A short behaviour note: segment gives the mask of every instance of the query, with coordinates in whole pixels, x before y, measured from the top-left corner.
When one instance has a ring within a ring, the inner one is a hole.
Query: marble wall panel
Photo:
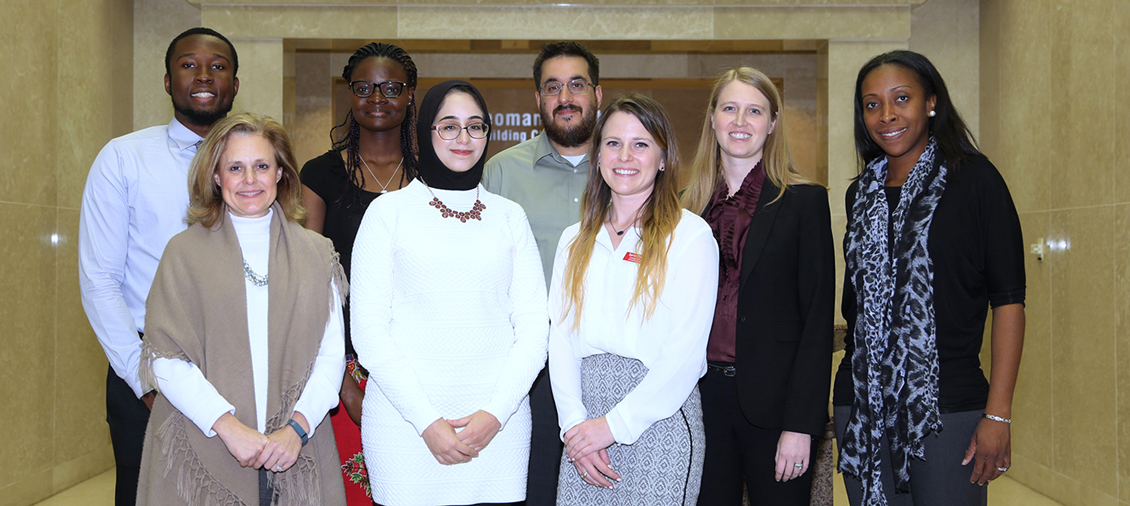
[[[1111,206],[1091,207],[1052,211],[1048,241],[1058,246],[1048,255],[1053,308],[1051,322],[1052,336],[1056,344],[1052,354],[1052,466],[1059,473],[1080,483],[1082,488],[1093,488],[1110,495],[1116,494],[1117,480],[1114,466],[1096,465],[1096,462],[1115,462],[1117,457],[1116,440],[1112,437],[1116,432],[1116,373],[1114,297],[1117,292],[1112,275],[1113,257],[1113,210]]]
[[[983,153],[993,159],[1000,160],[1002,156],[1000,149],[1001,141],[1000,108],[998,102],[1001,78],[1000,69],[1001,61],[1000,2],[986,2],[981,7],[979,14],[979,83],[980,135],[978,140]]]
[[[0,230],[0,274],[10,287],[0,302],[0,320],[7,324],[0,350],[0,403],[13,408],[0,412],[0,421],[18,436],[0,448],[0,505],[33,503],[112,466],[102,393],[106,362],[79,305],[75,235],[81,193],[91,161],[110,136],[132,129],[132,96],[132,0],[102,0],[72,4],[49,0],[38,2],[13,1],[0,4],[0,26],[16,37],[5,39],[3,63],[20,77],[9,80],[0,95],[0,106],[18,121],[5,124],[0,149],[9,156],[9,170],[0,186],[0,210],[8,219]]]
[[[1117,430],[1115,437],[1118,442],[1117,456],[1118,482],[1118,498],[1122,501],[1130,502],[1130,446],[1130,406],[1130,368],[1125,366],[1130,363],[1130,204],[1121,204],[1113,206],[1114,220],[1114,261],[1115,307],[1116,363],[1121,365],[1117,370],[1116,382]]]
[[[4,343],[0,350],[0,405],[8,407],[0,411],[0,425],[19,437],[12,437],[0,450],[0,488],[22,481],[52,467],[55,447],[54,433],[55,411],[54,397],[57,377],[54,358],[56,351],[56,257],[51,238],[56,229],[56,208],[36,205],[0,203],[0,213],[6,217],[5,226],[0,229],[0,277],[10,289],[0,294],[0,321],[5,322]]]
[[[105,419],[105,381],[107,361],[83,310],[79,292],[77,242],[79,214],[78,209],[59,209],[55,231],[57,238],[55,252],[57,260],[56,271],[57,286],[54,303],[56,311],[56,349],[52,359],[57,370],[66,372],[56,385],[53,400],[55,407],[54,439],[56,443],[54,457],[55,463],[63,463],[89,453],[95,453],[110,443]],[[91,473],[78,478],[85,479],[101,472],[105,467],[92,466],[82,471]]]
[[[820,38],[835,39],[868,39],[905,40],[910,37],[910,8],[903,6],[875,6],[847,9],[832,7],[767,7],[763,8],[719,7],[714,8],[714,39],[811,39],[818,33]]]
[[[1019,212],[1053,209],[1051,172],[1064,169],[1058,165],[1065,143],[1051,141],[1058,136],[1053,131],[1057,123],[1052,90],[1053,74],[1046,71],[1052,64],[1050,42],[1046,35],[1050,28],[1051,11],[1045,2],[1000,2],[999,18],[995,23],[1000,41],[997,92],[986,99],[998,109],[999,146],[993,160],[1009,183],[1011,192]]]
[[[116,39],[123,23],[115,18],[115,2],[81,2],[59,10],[58,14],[60,48],[87,48],[92,50],[84,51],[63,50],[58,53],[57,67],[58,83],[73,83],[65,87],[67,107],[52,113],[57,114],[58,134],[49,139],[50,149],[55,155],[58,186],[58,205],[75,209],[79,207],[86,177],[93,159],[104,144],[112,138],[117,113],[113,108],[115,102],[106,98],[115,96],[114,86],[126,79],[113,71],[120,56],[114,52]],[[90,79],[92,71],[113,78]]]
[[[1116,81],[1114,70],[1115,42],[1113,17],[1116,1],[1096,1],[1092,2],[1056,2],[1050,18],[1051,66],[1055,75],[1051,82],[1050,108],[1041,120],[1053,124],[1050,141],[1063,146],[1056,151],[1061,155],[1051,160],[1054,168],[1050,173],[1050,201],[1053,208],[1061,208],[1114,203],[1114,174],[1115,90],[1124,84]],[[1029,107],[1036,105],[1040,110],[1039,103],[1029,102]]]
[[[1115,119],[1114,132],[1115,145],[1114,162],[1114,180],[1115,202],[1122,203],[1130,202],[1130,88],[1124,84],[1130,82],[1130,37],[1125,36],[1130,32],[1130,2],[1119,2],[1114,3],[1114,33],[1121,35],[1114,37],[1114,52],[1113,56],[1115,88],[1115,98],[1112,104]],[[1130,486],[1126,486],[1122,500],[1130,501]]]
[[[1056,309],[1052,302],[1051,280],[1052,260],[1048,254],[1042,261],[1028,252],[1024,257],[1027,286],[1025,314],[1026,318],[1024,350],[1012,407],[1012,444],[1013,454],[1026,457],[1032,462],[1051,463],[1053,458],[1053,447],[1054,437],[1052,412],[1056,395],[1052,388],[1053,369],[1052,359],[1054,347],[1052,335],[1052,316]],[[1050,230],[1050,212],[1043,211],[1020,214],[1025,248],[1045,240]]]
[[[396,7],[326,5],[318,7],[274,5],[246,6],[221,5],[204,7],[201,14],[203,23],[230,37],[251,38],[334,38],[377,39],[397,36],[398,16]],[[423,38],[437,38],[434,34]]]
[[[240,55],[240,85],[239,92],[233,103],[232,113],[249,112],[270,116],[281,123],[283,119],[283,81],[284,59],[282,39],[250,39],[236,38],[232,41]]]
[[[711,10],[691,7],[654,8],[650,7],[605,7],[598,9],[571,5],[559,6],[542,6],[426,7],[404,6],[399,8],[398,38],[481,39],[541,39],[552,33],[554,38],[564,40],[589,40],[596,39],[629,40],[634,39],[689,40],[708,39],[714,35],[715,14]]]
[[[7,169],[6,176],[0,179],[0,202],[16,202],[43,205],[55,205],[57,196],[57,177],[53,169],[57,162],[55,151],[45,147],[52,143],[57,110],[60,105],[57,94],[61,88],[57,82],[57,42],[54,36],[54,12],[57,8],[57,1],[42,2],[27,0],[17,0],[4,5],[0,27],[6,35],[0,43],[0,66],[8,70],[0,96],[0,108],[10,120],[0,123],[0,152],[5,154]],[[67,101],[68,110],[75,103]]]

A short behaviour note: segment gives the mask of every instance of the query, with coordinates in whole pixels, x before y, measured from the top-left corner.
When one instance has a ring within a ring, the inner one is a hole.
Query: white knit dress
[[[363,406],[362,440],[374,501],[385,506],[442,505],[523,501],[525,492],[531,423],[527,392],[546,359],[548,324],[545,286],[539,253],[524,213],[519,205],[481,189],[479,198],[485,206],[481,221],[442,216],[424,185],[417,181],[375,200],[366,213],[354,244],[351,289],[351,329],[360,363],[371,373]],[[445,466],[437,462],[420,435],[438,418],[459,419],[481,409],[495,416],[504,427],[485,449],[469,463]],[[474,205],[476,191],[432,191],[450,210],[467,211]]]

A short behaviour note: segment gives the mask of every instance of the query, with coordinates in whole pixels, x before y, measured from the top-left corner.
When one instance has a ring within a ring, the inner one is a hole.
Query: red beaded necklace
[[[433,198],[429,204],[437,209],[444,218],[455,217],[465,224],[469,219],[482,220],[481,211],[485,210],[486,206],[479,201],[479,188],[476,186],[476,200],[470,211],[462,212],[458,212],[449,208],[441,201],[437,198],[432,190],[421,177],[421,180]]]

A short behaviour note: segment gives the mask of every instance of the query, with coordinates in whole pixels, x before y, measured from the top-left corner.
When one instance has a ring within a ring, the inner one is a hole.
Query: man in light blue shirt
[[[559,42],[545,45],[534,62],[533,71],[536,89],[535,94],[545,132],[495,155],[486,164],[483,180],[486,189],[518,203],[525,210],[542,258],[546,282],[550,281],[558,241],[564,229],[580,220],[580,200],[587,182],[590,166],[588,153],[602,96],[599,80],[599,60],[586,47],[574,42]],[[555,406],[546,367],[539,375],[529,393],[533,424],[526,506],[555,506],[559,467],[562,450]]]
[[[117,468],[115,502],[117,506],[135,504],[143,440],[155,392],[138,379],[146,299],[164,248],[171,237],[184,230],[188,199],[188,170],[197,147],[215,123],[227,115],[238,90],[238,59],[234,46],[223,35],[206,28],[194,28],[177,35],[166,52],[164,86],[174,105],[174,118],[168,125],[151,127],[111,140],[99,153],[88,176],[82,199],[78,239],[80,287],[83,307],[110,364],[107,379],[107,415]]]

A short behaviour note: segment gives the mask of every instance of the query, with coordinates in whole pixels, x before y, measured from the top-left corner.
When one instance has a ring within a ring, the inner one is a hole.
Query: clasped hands
[[[574,466],[578,474],[584,482],[591,485],[609,489],[613,488],[612,480],[619,482],[622,477],[612,468],[607,450],[615,441],[605,418],[600,417],[587,420],[575,426],[565,433],[564,440],[567,458]]]
[[[226,413],[215,422],[212,428],[222,440],[229,452],[239,463],[242,467],[263,468],[276,472],[284,472],[295,464],[302,447],[301,438],[293,428],[286,425],[267,436],[245,425],[230,413]],[[293,419],[297,422],[309,433],[309,425],[302,413],[294,412]]]
[[[479,452],[486,448],[501,428],[501,424],[495,416],[483,410],[479,410],[469,416],[454,420],[438,419],[425,429],[422,436],[428,448],[439,463],[446,465],[465,463],[478,456]],[[455,432],[458,427],[461,431]]]

